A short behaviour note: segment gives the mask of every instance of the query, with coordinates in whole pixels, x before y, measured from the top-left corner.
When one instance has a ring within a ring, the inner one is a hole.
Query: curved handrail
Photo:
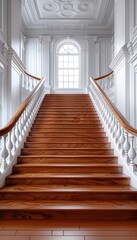
[[[39,78],[26,72],[25,70],[24,72],[26,75],[39,81],[42,79],[40,78]]]
[[[107,77],[113,74],[114,72],[115,71],[111,71],[111,72],[107,74],[97,78],[92,77],[92,79],[96,80],[97,81]]]
[[[33,96],[38,90],[42,84],[45,80],[46,79],[44,79],[40,81],[30,94],[26,99],[20,106],[12,117],[9,121],[4,128],[0,129],[0,136],[2,136],[8,133],[13,128],[17,121],[18,120],[25,109],[30,102]]]
[[[94,78],[90,77],[90,79],[92,83],[96,89],[100,94],[104,100],[110,108],[114,115],[118,120],[124,129],[131,134],[137,136],[137,129],[136,129],[130,125],[128,121],[126,119],[122,114],[116,107],[109,99],[102,89],[101,88],[96,82]],[[109,76],[110,74],[110,73],[106,75],[104,76]],[[104,77],[100,77],[100,79],[105,77],[103,76]]]

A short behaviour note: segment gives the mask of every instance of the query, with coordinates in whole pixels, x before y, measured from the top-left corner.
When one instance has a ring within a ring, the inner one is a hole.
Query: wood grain
[[[118,164],[118,158],[114,155],[114,151],[111,147],[103,127],[92,103],[88,95],[84,94],[80,94],[74,95],[70,94],[66,95],[62,94],[51,94],[45,96],[29,134],[18,158],[17,163],[13,168],[13,173],[6,178],[6,185],[0,191],[0,219],[52,219],[56,220],[60,219],[104,220],[129,219],[137,219],[137,189],[130,187],[130,178],[123,174],[123,167]]]

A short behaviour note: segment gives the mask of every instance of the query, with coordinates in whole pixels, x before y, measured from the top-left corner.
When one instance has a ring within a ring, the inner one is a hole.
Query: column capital
[[[39,37],[39,41],[42,42],[50,42],[51,40],[51,36],[45,36],[43,35]]]

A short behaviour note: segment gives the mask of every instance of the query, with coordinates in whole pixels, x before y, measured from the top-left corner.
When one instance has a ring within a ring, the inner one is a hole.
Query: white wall
[[[42,45],[39,39],[31,38],[27,38],[26,41],[25,48],[26,46],[25,50],[26,54],[25,52],[25,59],[26,71],[31,74],[35,76],[40,77],[42,76]],[[46,54],[45,57],[46,58],[47,58]]]
[[[0,82],[2,91],[0,100],[0,104],[2,106],[0,111],[1,117],[0,127],[3,127],[11,117],[13,112],[15,112],[21,101],[20,91],[21,91],[20,81],[19,81],[21,73],[22,73],[25,67],[23,63],[20,58],[21,57],[21,35],[22,37],[21,30],[21,0],[0,0],[0,66],[1,70],[0,77]],[[14,99],[16,93],[16,100]],[[15,68],[17,71],[16,73]]]
[[[25,61],[27,67],[27,71],[32,74],[39,77],[44,76],[46,77],[46,87],[51,89],[52,92],[60,92],[56,87],[57,75],[57,55],[56,53],[58,44],[64,40],[68,38],[68,36],[57,36],[59,35],[49,36],[44,35],[37,38],[26,38],[26,42],[25,44],[26,48]],[[69,37],[70,41],[76,41],[81,47],[81,88],[76,92],[85,92],[89,81],[90,76],[96,77],[105,74],[109,72],[109,65],[111,61],[112,55],[112,37],[110,36],[101,38],[96,36],[84,36],[80,35],[76,36],[78,37],[74,36]],[[67,92],[71,90],[65,91]]]
[[[8,1],[8,45],[14,49],[14,50],[17,54],[19,57],[21,54],[20,50],[21,40],[21,1],[17,0],[12,0]]]

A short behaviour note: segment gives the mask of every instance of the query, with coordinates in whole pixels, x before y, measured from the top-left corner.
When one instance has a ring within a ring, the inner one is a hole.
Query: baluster
[[[1,167],[0,170],[2,174],[5,170],[7,165],[6,159],[7,161],[8,154],[7,145],[6,147],[7,138],[7,134],[3,136],[2,137],[2,143],[1,156],[1,160],[2,158],[1,163]]]
[[[120,149],[122,156],[124,156],[124,147],[123,146],[125,141],[124,130],[122,126],[121,127],[121,134],[119,139]]]
[[[11,132],[9,132],[8,135],[7,143],[8,155],[6,163],[7,162],[8,165],[11,161],[12,153],[13,144],[11,140]]]
[[[116,118],[115,118],[114,122],[113,135],[114,140],[115,139],[117,130],[118,128],[118,124]]]
[[[108,125],[108,129],[112,130],[111,129],[111,124],[113,120],[113,116],[111,112],[109,112],[109,116]]]
[[[121,127],[119,121],[117,125],[116,139],[115,140],[119,149],[120,149],[120,144],[119,140],[121,135]]]
[[[22,128],[22,114],[18,121],[19,132],[19,136],[20,138],[19,139],[21,143],[23,135]]]
[[[129,165],[133,166],[134,164],[134,160],[136,157],[136,153],[135,149],[134,144],[135,137],[134,136],[130,136],[130,148],[128,153],[129,159]]]
[[[129,161],[128,152],[130,148],[129,140],[128,133],[125,131],[124,130],[125,136],[125,141],[123,146],[124,152],[124,156],[126,161],[128,162]]]
[[[110,125],[110,133],[112,133],[113,135],[113,131],[115,124],[115,118],[113,114],[112,116],[112,121]]]
[[[15,130],[16,140],[16,148],[18,148],[19,147],[20,137],[19,129],[18,122],[17,122],[15,126]]]
[[[12,130],[11,136],[11,140],[13,145],[12,151],[12,155],[14,155],[16,151],[16,142],[17,140],[15,132],[15,125]]]

